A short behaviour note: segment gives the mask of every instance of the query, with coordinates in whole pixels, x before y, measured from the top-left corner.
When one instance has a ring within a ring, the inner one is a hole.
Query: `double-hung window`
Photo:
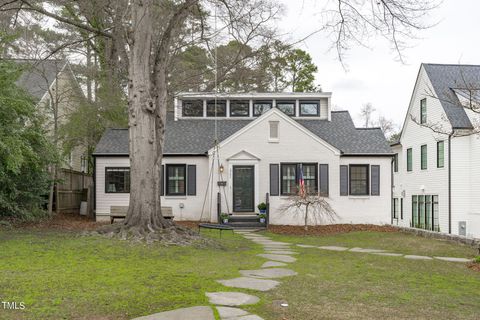
[[[444,141],[438,141],[437,144],[437,168],[443,168],[444,166]]]
[[[369,165],[360,165],[354,164],[356,165],[350,165],[350,195],[369,195]]]
[[[318,190],[318,179],[317,164],[307,163],[285,163],[281,165],[281,195],[294,195],[298,193],[299,189],[300,179],[300,175],[303,171],[303,179],[305,187],[306,192],[310,194],[315,194]]]
[[[408,148],[410,149],[407,149],[407,171],[412,171],[412,148]]]
[[[420,101],[420,122],[421,124],[425,124],[427,121],[427,102],[426,98],[425,98]]]
[[[107,167],[105,170],[105,193],[130,193],[130,167],[117,167],[115,168],[111,167]]]
[[[181,195],[186,195],[186,165],[182,164],[166,164],[166,195],[174,195],[172,196]]]
[[[421,169],[423,170],[427,169],[427,145],[422,145],[421,148]]]

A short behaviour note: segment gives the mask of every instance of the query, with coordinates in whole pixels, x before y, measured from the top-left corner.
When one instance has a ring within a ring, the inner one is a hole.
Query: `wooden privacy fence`
[[[79,211],[82,200],[87,202],[87,215],[90,211],[91,205],[93,199],[92,195],[93,189],[93,181],[92,177],[76,171],[65,169],[61,169],[58,174],[58,181],[56,187],[56,210],[60,212],[63,211]]]

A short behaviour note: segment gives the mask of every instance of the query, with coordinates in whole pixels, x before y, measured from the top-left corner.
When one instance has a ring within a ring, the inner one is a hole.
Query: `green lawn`
[[[264,305],[252,307],[268,319],[352,319],[479,319],[480,311],[480,273],[467,269],[464,264],[439,261],[414,261],[399,257],[387,257],[351,252],[334,252],[311,248],[296,248],[300,253],[298,262],[291,265],[300,275],[284,281],[279,289],[263,295]],[[318,245],[343,245],[351,247],[376,248],[386,249],[396,252],[425,255],[473,257],[476,251],[471,248],[437,240],[422,238],[400,233],[379,233],[356,232],[344,234],[318,237],[295,237],[267,234],[276,240],[298,243]],[[285,300],[290,304],[288,308],[275,307],[270,301]]]
[[[257,268],[266,260],[254,257],[261,250],[250,241],[224,232],[221,248],[179,247],[165,247],[158,244],[146,245],[56,231],[42,231],[0,230],[0,301],[23,301],[27,308],[22,311],[6,311],[0,308],[0,319],[127,319],[174,308],[209,304],[204,293],[210,291],[234,291],[219,284],[214,280],[239,276],[239,270]],[[462,264],[437,261],[412,261],[396,257],[386,257],[350,252],[333,252],[316,249],[296,248],[298,261],[288,266],[298,272],[298,276],[282,279],[282,284],[275,290],[266,293],[238,290],[260,296],[261,302],[246,309],[270,320],[282,319],[363,318],[446,318],[478,319],[480,312],[480,273],[471,271]],[[267,234],[278,240],[304,244],[357,246],[367,248],[382,248],[403,253],[473,257],[476,252],[468,247],[399,233],[376,233],[359,232],[319,237],[298,237]],[[278,301],[288,301],[289,308],[278,307]],[[215,230],[205,234],[220,240]]]
[[[11,301],[24,302],[27,308],[23,311],[13,311],[7,312],[0,307],[0,319],[126,319],[151,313],[183,307],[209,304],[204,292],[223,290],[229,291],[214,280],[239,275],[238,270],[258,267],[259,262],[255,258],[256,252],[248,241],[225,231],[222,236],[224,248],[165,247],[158,244],[148,245],[131,243],[99,237],[81,237],[71,233],[51,232],[43,232],[0,231],[0,301]],[[218,239],[218,232],[204,232]]]

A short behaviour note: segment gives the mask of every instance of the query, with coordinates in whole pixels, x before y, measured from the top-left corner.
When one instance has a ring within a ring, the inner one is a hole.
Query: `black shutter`
[[[164,193],[165,185],[164,181],[165,170],[165,166],[163,165],[161,165],[160,180],[160,195],[163,196],[165,192]]]
[[[376,196],[380,195],[380,166],[378,165],[372,165],[371,168],[371,195],[375,195]]]
[[[196,165],[188,165],[187,168],[187,195],[191,196],[195,196],[196,194]]]
[[[273,196],[278,196],[279,194],[279,164],[270,164],[270,195]]]
[[[340,165],[340,196],[347,196],[348,194],[348,166],[346,165]]]
[[[328,164],[320,164],[319,167],[319,187],[320,185],[319,191],[321,196],[328,196],[329,194],[329,168]]]

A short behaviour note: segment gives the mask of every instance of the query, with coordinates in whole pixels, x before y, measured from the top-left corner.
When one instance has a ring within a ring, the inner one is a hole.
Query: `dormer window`
[[[182,106],[182,115],[185,117],[202,117],[203,115],[203,101],[201,100],[184,100]]]
[[[233,117],[248,117],[249,115],[249,101],[243,100],[241,101],[237,100],[234,100],[230,101],[230,116]]]
[[[420,101],[420,122],[421,124],[425,124],[427,121],[427,103],[426,98],[425,98]]]
[[[310,101],[300,101],[300,116],[318,116],[320,115],[319,104],[318,102]]]
[[[224,100],[217,100],[215,103],[215,100],[210,100],[208,101],[207,102],[207,117],[226,117],[226,101]]]
[[[259,116],[270,110],[272,107],[272,102],[270,101],[255,101],[253,104],[253,108],[254,116]]]
[[[293,101],[278,101],[276,105],[278,109],[285,113],[287,115],[291,116],[295,116],[295,102]]]

